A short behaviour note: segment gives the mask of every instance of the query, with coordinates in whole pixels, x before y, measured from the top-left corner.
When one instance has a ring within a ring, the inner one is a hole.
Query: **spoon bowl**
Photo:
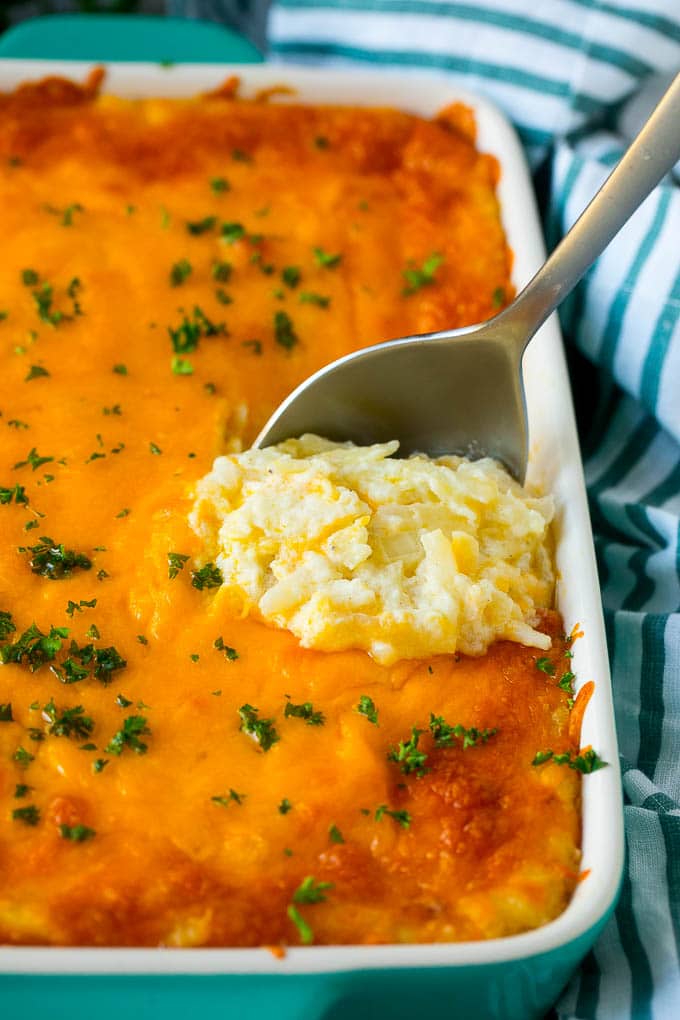
[[[393,340],[353,352],[318,371],[295,389],[273,414],[253,444],[259,448],[310,432],[335,440],[366,444],[399,439],[401,457],[418,451],[434,457],[454,453],[473,457],[490,456],[502,462],[517,481],[525,480],[528,456],[528,427],[521,363],[525,347],[546,319],[564,299],[656,185],[680,158],[680,77],[679,73],[639,134],[575,224],[534,277],[509,306],[485,324]]]

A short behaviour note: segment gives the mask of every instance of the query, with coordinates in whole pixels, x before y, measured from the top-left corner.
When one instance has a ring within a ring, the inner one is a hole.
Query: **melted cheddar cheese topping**
[[[322,652],[303,648],[292,634],[251,618],[220,613],[219,567],[203,558],[202,542],[188,524],[195,486],[216,457],[246,448],[273,408],[304,377],[357,344],[482,320],[512,296],[507,252],[494,191],[499,167],[475,148],[472,115],[458,106],[429,121],[392,110],[318,108],[236,100],[234,84],[202,99],[125,101],[98,95],[96,75],[84,86],[52,79],[0,97],[0,198],[4,236],[0,302],[0,939],[12,943],[175,946],[428,941],[491,938],[542,925],[564,909],[578,876],[579,773],[552,761],[532,766],[536,751],[576,752],[569,730],[569,691],[558,682],[569,666],[558,617],[545,611],[537,628],[552,640],[547,671],[534,648],[499,641],[482,657],[440,655],[382,665],[361,650]]]

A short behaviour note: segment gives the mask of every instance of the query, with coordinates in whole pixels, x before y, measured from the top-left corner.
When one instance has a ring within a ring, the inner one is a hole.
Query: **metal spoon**
[[[256,448],[271,445],[310,431],[332,439],[364,444],[399,439],[401,456],[418,451],[434,456],[459,452],[472,457],[488,455],[502,461],[517,480],[525,481],[528,453],[528,431],[521,363],[526,345],[546,319],[565,298],[654,187],[680,158],[680,77],[679,73],[632,145],[580,217],[532,280],[508,307],[486,323],[460,329],[397,339],[356,351],[328,365],[307,379],[279,406],[255,441]]]

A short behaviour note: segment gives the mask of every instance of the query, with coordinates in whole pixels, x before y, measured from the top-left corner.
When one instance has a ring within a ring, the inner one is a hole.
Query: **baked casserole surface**
[[[483,657],[440,656],[381,665],[362,651],[321,652],[304,649],[293,635],[249,618],[226,618],[216,610],[219,580],[188,523],[193,487],[217,455],[247,447],[277,403],[307,375],[360,344],[487,319],[512,296],[510,264],[494,191],[500,169],[492,157],[476,152],[471,111],[456,105],[430,121],[389,109],[326,108],[237,98],[236,82],[198,100],[124,100],[99,95],[97,73],[83,86],[53,78],[0,97],[0,204],[4,241],[0,272],[0,815],[0,939],[13,944],[227,946],[458,941],[508,935],[544,924],[564,910],[579,875],[580,773],[550,761],[532,765],[538,751],[577,754],[579,740],[569,681],[570,646],[556,612],[543,612],[538,627],[554,639],[549,652],[498,641]]]

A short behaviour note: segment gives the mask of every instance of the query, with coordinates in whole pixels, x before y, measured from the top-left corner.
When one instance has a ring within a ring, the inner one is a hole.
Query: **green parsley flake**
[[[276,342],[287,350],[291,350],[299,341],[291,319],[286,312],[282,310],[277,310],[274,315],[274,330]]]
[[[28,382],[34,379],[44,377],[50,377],[50,372],[42,366],[36,365],[31,365],[28,373],[26,376],[24,381]]]
[[[342,254],[330,254],[324,251],[324,249],[320,247],[314,247],[313,250],[314,257],[317,265],[323,268],[336,268],[342,261]]]
[[[194,371],[194,368],[191,362],[187,359],[177,355],[174,355],[171,360],[171,369],[174,375],[192,375]]]
[[[223,651],[226,659],[230,661],[236,661],[239,657],[238,653],[235,648],[225,644],[221,636],[214,641],[214,648],[219,651]]]
[[[315,711],[312,702],[305,702],[301,704],[294,704],[288,700],[285,707],[284,716],[289,717],[301,718],[309,725],[316,726],[323,725],[325,721],[325,715],[320,711]]]
[[[93,838],[96,834],[95,830],[82,824],[78,824],[71,826],[62,823],[59,827],[61,837],[74,842],[83,842]]]
[[[211,189],[214,194],[220,194],[230,190],[230,185],[228,180],[223,177],[215,177],[210,180],[210,185]]]
[[[541,657],[536,660],[535,664],[537,669],[550,676],[555,676],[555,666],[549,658],[545,657]]]
[[[411,736],[408,741],[400,741],[397,747],[391,747],[387,754],[387,760],[400,764],[402,773],[407,775],[414,772],[418,778],[423,776],[431,770],[424,765],[427,760],[427,754],[418,748],[419,739],[424,731],[412,726]]]
[[[566,765],[571,769],[578,771],[584,774],[589,774],[605,767],[608,763],[603,760],[591,747],[574,756],[571,751],[557,754],[550,750],[537,752],[531,764],[540,765],[550,761],[558,765]]]
[[[0,703],[0,722],[13,722],[12,706],[10,701],[7,703]]]
[[[403,829],[409,829],[411,822],[411,816],[409,812],[405,810],[395,810],[391,809],[386,805],[382,804],[375,810],[375,820],[380,821],[386,815],[390,817],[400,825]]]
[[[356,711],[366,717],[370,723],[378,725],[378,711],[372,699],[366,695],[361,695],[358,705],[356,707]]]
[[[221,572],[217,566],[211,562],[206,564],[198,570],[191,570],[191,582],[193,587],[199,590],[210,589],[220,587],[224,581]]]
[[[283,815],[287,814],[291,810],[293,806],[288,798],[283,798],[280,803],[278,807],[278,812]]]
[[[169,579],[173,579],[178,576],[179,572],[184,569],[184,565],[190,558],[188,555],[171,552],[167,553],[168,567],[168,575]]]
[[[437,253],[434,253],[424,260],[421,268],[417,268],[413,262],[409,263],[409,267],[403,271],[403,275],[406,281],[406,285],[402,291],[402,296],[409,296],[417,292],[424,286],[432,285],[436,282],[435,277],[435,272],[444,260],[443,256]]]
[[[151,734],[145,716],[132,715],[125,719],[122,727],[118,730],[105,748],[105,752],[119,756],[126,747],[138,754],[145,754],[149,746],[139,738],[142,736]]]
[[[12,818],[15,820],[20,821],[29,826],[37,826],[40,819],[40,813],[38,808],[34,805],[29,805],[12,810]]]
[[[338,827],[334,824],[332,824],[328,831],[330,841],[335,844],[344,844],[345,842],[344,838],[341,832]]]
[[[259,709],[246,703],[239,708],[238,712],[241,719],[240,729],[258,743],[264,752],[268,751],[280,738],[275,728],[273,719],[258,719]]]
[[[301,279],[301,271],[299,267],[291,265],[284,268],[281,272],[281,279],[286,286],[292,289],[297,287]]]
[[[305,303],[314,305],[322,308],[326,308],[330,305],[331,298],[314,292],[300,292],[299,299],[300,303]]]
[[[171,286],[176,287],[182,285],[192,272],[192,268],[191,264],[186,258],[182,258],[171,267],[169,276]]]
[[[25,549],[32,554],[29,564],[32,572],[52,580],[60,580],[71,576],[76,569],[89,570],[92,566],[91,560],[85,555],[65,548],[63,544],[57,543],[48,536],[41,536],[39,544]]]
[[[225,283],[230,279],[232,272],[232,265],[226,261],[220,260],[212,263],[211,274],[213,279],[218,282]]]
[[[186,223],[186,227],[189,233],[195,236],[200,235],[213,229],[217,223],[217,216],[207,216],[200,220]]]
[[[240,806],[245,798],[246,794],[236,792],[233,788],[230,788],[228,795],[217,795],[211,797],[211,801],[220,805],[220,806],[227,807],[233,802]]]

